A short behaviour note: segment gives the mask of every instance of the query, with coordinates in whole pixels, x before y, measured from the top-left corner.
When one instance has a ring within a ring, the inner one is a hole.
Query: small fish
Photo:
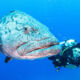
[[[60,45],[59,47],[59,43],[55,36],[49,31],[48,27],[42,24],[38,21],[29,15],[21,11],[15,10],[13,11],[12,11],[8,14],[4,16],[0,19],[0,50],[3,54],[7,56],[6,60],[4,61],[7,62],[13,58],[18,59],[30,59],[30,60],[46,57],[52,56],[58,54],[61,50]]]

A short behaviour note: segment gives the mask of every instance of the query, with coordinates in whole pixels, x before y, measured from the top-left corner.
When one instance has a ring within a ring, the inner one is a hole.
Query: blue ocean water
[[[29,14],[38,20],[42,23],[48,26],[50,30],[59,40],[60,41],[62,41],[73,38],[74,39],[76,39],[79,43],[80,41],[80,0],[1,0],[0,3],[0,17],[1,17],[13,10],[20,10],[25,12]],[[76,69],[65,69],[63,68],[58,72],[57,73],[54,67],[51,62],[47,58],[31,61],[27,60],[21,61],[23,60],[13,60],[7,64],[4,63],[5,56],[1,54],[0,55],[0,80],[80,80],[80,68]]]

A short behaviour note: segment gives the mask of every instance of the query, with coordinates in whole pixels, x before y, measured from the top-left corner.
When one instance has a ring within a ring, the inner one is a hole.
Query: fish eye
[[[24,27],[24,33],[26,34],[30,32],[30,28],[28,28]]]
[[[24,30],[27,31],[27,28],[25,26]]]

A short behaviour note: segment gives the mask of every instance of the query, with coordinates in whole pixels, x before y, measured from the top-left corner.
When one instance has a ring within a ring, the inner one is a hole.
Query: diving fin
[[[11,60],[13,59],[10,57],[6,57],[5,59],[5,63],[7,63]]]

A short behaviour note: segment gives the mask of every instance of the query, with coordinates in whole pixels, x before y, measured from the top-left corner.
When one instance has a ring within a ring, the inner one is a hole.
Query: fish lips
[[[43,40],[39,41],[35,41],[27,42],[21,44],[17,47],[17,51],[20,56],[22,56],[22,58],[26,58],[31,59],[39,58],[43,57],[50,56],[58,54],[61,50],[61,49],[58,42],[51,41],[51,43],[48,39],[48,42],[47,42]]]

